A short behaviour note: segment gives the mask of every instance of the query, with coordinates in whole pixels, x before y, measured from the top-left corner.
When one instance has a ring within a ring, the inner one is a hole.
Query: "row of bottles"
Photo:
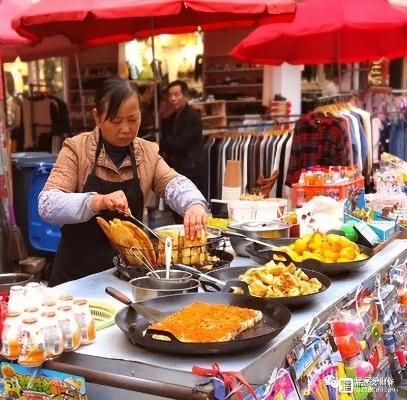
[[[1,355],[10,360],[16,360],[21,364],[27,366],[39,366],[47,359],[51,359],[58,356],[65,351],[74,351],[81,345],[89,344],[95,340],[96,336],[95,322],[86,299],[75,299],[69,295],[60,296],[57,302],[50,300],[44,302],[44,297],[39,295],[38,288],[34,286],[26,288],[19,286],[13,286],[10,291],[9,305],[6,318],[3,325]],[[27,307],[28,303],[29,299],[31,304]],[[38,308],[39,299],[41,303]],[[26,306],[23,310],[21,306]]]
[[[301,174],[298,183],[301,185],[322,185],[337,184],[348,183],[356,180],[360,178],[361,176],[359,169],[357,165],[347,166],[333,166],[325,167],[317,165],[307,169],[303,168],[301,170]]]

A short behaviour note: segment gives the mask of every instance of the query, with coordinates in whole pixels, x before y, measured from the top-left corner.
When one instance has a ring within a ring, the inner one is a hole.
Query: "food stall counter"
[[[126,390],[120,395],[120,399],[132,398],[143,399],[178,398],[182,399],[211,398],[209,386],[202,386],[199,392],[195,390],[201,378],[192,374],[191,370],[194,365],[209,368],[216,361],[221,370],[241,371],[252,385],[257,385],[266,382],[274,367],[283,366],[285,356],[304,333],[304,327],[317,316],[322,323],[338,307],[351,299],[358,285],[379,273],[383,273],[398,260],[402,262],[407,256],[407,240],[395,240],[380,252],[373,256],[362,269],[332,277],[332,285],[314,301],[305,307],[292,311],[292,319],[285,329],[274,339],[265,345],[244,353],[224,355],[198,356],[178,356],[153,353],[131,344],[116,325],[109,327],[98,332],[96,341],[89,345],[83,346],[74,352],[64,354],[61,358],[54,361],[48,361],[46,367],[64,372],[81,373],[88,381],[100,384],[104,381],[103,394],[98,394],[98,399],[111,398],[108,394],[114,387]],[[104,289],[109,285],[132,297],[130,285],[125,281],[118,279],[113,269],[55,287],[61,293],[68,293],[76,296],[108,301],[119,310],[123,305],[106,294]],[[257,265],[249,258],[235,257],[231,266],[248,266]],[[138,397],[131,397],[136,390]]]

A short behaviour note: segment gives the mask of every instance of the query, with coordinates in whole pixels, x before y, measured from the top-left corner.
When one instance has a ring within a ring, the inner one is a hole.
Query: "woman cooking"
[[[184,216],[185,235],[190,238],[199,237],[202,227],[206,228],[207,215],[205,199],[192,182],[169,167],[158,153],[158,144],[137,138],[140,122],[140,105],[137,87],[127,80],[119,78],[108,78],[96,90],[95,100],[96,106],[93,111],[96,128],[91,132],[82,133],[65,141],[47,181],[39,197],[39,214],[46,222],[62,225],[61,230],[62,235],[54,261],[48,286],[53,286],[111,268],[115,254],[108,240],[95,219],[98,214],[108,220],[115,218],[123,219],[123,215],[116,211],[118,209],[125,213],[131,212],[137,219],[142,220],[145,201],[151,190],[164,199],[172,209]]]

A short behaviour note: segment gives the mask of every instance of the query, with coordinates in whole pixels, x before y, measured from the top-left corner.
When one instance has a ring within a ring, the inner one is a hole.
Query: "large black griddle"
[[[373,249],[358,244],[359,250],[369,256],[368,258],[363,260],[337,263],[323,263],[318,260],[312,259],[307,259],[301,262],[294,262],[286,252],[271,248],[267,246],[256,243],[252,243],[246,246],[246,251],[254,261],[261,265],[263,265],[273,260],[277,263],[281,260],[282,256],[287,262],[292,262],[296,267],[316,271],[328,276],[356,270],[364,266],[370,259],[373,254]],[[294,243],[296,239],[286,239],[284,246]]]
[[[312,270],[302,269],[308,276],[310,278],[317,278],[322,283],[323,287],[319,292],[306,295],[286,297],[265,297],[263,301],[276,301],[289,308],[295,308],[304,306],[315,300],[322,293],[331,286],[331,280],[326,276],[321,273]],[[236,282],[239,278],[240,275],[242,275],[250,269],[255,267],[251,266],[249,267],[243,266],[241,267],[234,267],[213,271],[207,274],[215,278],[225,282],[229,281],[228,287],[232,287],[237,286],[242,288],[246,294],[249,294],[248,285],[244,282]],[[222,290],[216,284],[207,282],[203,279],[201,279],[201,285],[205,291]]]
[[[167,332],[147,330],[149,323],[131,307],[125,307],[116,314],[115,321],[117,325],[125,334],[132,344],[142,347],[148,350],[163,353],[169,353],[193,355],[200,354],[238,353],[245,350],[249,350],[267,343],[279,334],[289,322],[291,318],[291,313],[285,306],[273,301],[264,301],[264,299],[255,297],[228,293],[195,293],[193,294],[181,294],[162,297],[140,302],[140,304],[151,307],[163,312],[174,312],[196,301],[231,305],[259,310],[263,313],[263,319],[252,328],[240,334],[233,341],[214,343],[189,343],[181,342]],[[153,334],[167,335],[172,341],[165,341],[154,339]]]

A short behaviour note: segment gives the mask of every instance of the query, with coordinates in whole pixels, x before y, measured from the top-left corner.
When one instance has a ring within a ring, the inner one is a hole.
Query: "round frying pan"
[[[312,270],[302,269],[308,276],[310,278],[317,278],[322,283],[323,287],[320,292],[306,295],[286,297],[270,297],[264,298],[264,301],[276,301],[291,309],[307,305],[308,304],[318,298],[318,296],[331,286],[331,280],[323,274]],[[243,274],[253,267],[246,267],[234,267],[213,271],[205,275],[207,275],[225,282],[229,281],[226,288],[236,286],[241,287],[246,294],[250,293],[246,282],[239,281],[239,276]],[[213,283],[205,282],[204,278],[200,279],[202,288],[206,291],[221,290]]]
[[[149,323],[130,306],[122,309],[116,314],[115,321],[117,325],[125,334],[132,344],[154,352],[195,355],[200,354],[237,353],[245,350],[249,350],[267,343],[279,334],[289,322],[291,318],[291,313],[285,306],[273,301],[265,301],[261,298],[220,292],[221,293],[199,293],[174,295],[143,301],[138,303],[163,312],[173,313],[196,301],[230,305],[258,310],[263,313],[263,319],[252,328],[240,334],[233,340],[225,342],[211,343],[189,343],[181,342],[166,331],[153,331],[147,330]],[[171,341],[165,341],[154,339],[152,334],[160,334],[168,337]]]
[[[290,263],[292,262],[297,268],[304,268],[322,273],[329,276],[358,269],[364,266],[370,259],[373,253],[373,249],[360,245],[359,246],[360,251],[369,256],[368,258],[363,260],[337,263],[323,263],[318,260],[312,259],[307,259],[301,262],[294,262],[286,252],[273,249],[267,246],[256,243],[252,243],[246,246],[246,251],[254,261],[261,265],[263,265],[273,260],[277,262],[281,261],[281,257],[285,258],[286,262]],[[292,241],[291,242],[287,241],[286,245],[294,243],[296,239],[287,239]],[[274,256],[279,256],[275,260]]]

